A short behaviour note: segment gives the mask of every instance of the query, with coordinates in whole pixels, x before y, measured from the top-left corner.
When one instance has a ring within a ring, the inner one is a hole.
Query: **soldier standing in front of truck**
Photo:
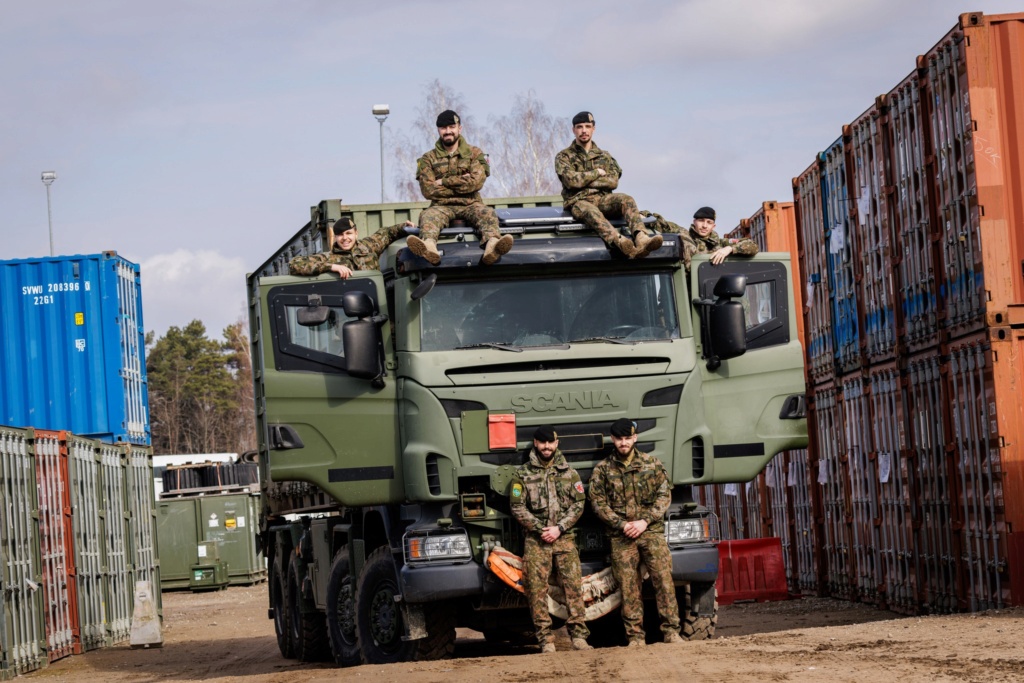
[[[289,263],[289,274],[301,276],[312,276],[330,272],[336,272],[341,279],[348,279],[354,271],[379,270],[379,256],[392,242],[405,236],[407,227],[415,227],[411,221],[382,228],[366,238],[359,240],[355,223],[348,217],[342,217],[333,224],[333,243],[330,251],[307,256],[294,257]]]
[[[627,194],[611,192],[617,188],[622,169],[611,154],[599,148],[592,140],[595,124],[593,115],[589,112],[579,112],[572,120],[575,141],[555,156],[555,171],[562,184],[563,203],[574,217],[598,233],[608,246],[616,248],[629,258],[643,258],[662,245],[661,235],[648,236],[634,199]],[[607,216],[626,219],[632,239],[622,236],[609,222]]]
[[[440,254],[437,248],[437,240],[441,231],[455,219],[464,220],[476,228],[480,235],[480,245],[484,252],[481,262],[490,266],[513,247],[512,235],[501,235],[496,214],[492,208],[485,206],[481,198],[480,191],[490,173],[487,157],[480,148],[468,144],[462,136],[460,118],[456,112],[447,109],[439,115],[436,121],[439,137],[435,147],[417,160],[417,176],[423,196],[432,203],[419,217],[420,236],[409,236],[407,243],[409,250],[434,265],[440,263]]]
[[[611,425],[611,435],[614,453],[594,467],[589,486],[589,495],[593,510],[609,529],[611,544],[611,560],[613,572],[622,593],[622,615],[629,647],[645,645],[641,580],[637,565],[642,561],[647,566],[654,587],[664,643],[682,643],[677,599],[672,577],[672,560],[665,535],[663,518],[671,502],[671,486],[666,468],[660,460],[635,448],[637,437],[635,423],[622,417]]]
[[[593,649],[587,642],[589,631],[585,623],[585,609],[582,593],[581,566],[572,528],[583,512],[586,498],[579,474],[567,462],[558,447],[558,437],[553,427],[544,425],[536,429],[528,461],[516,470],[510,489],[510,505],[513,515],[526,531],[524,559],[524,586],[541,653],[552,653],[556,651],[551,632],[552,621],[548,606],[548,585],[551,569],[554,564],[565,595],[568,618],[566,624],[575,651]]]

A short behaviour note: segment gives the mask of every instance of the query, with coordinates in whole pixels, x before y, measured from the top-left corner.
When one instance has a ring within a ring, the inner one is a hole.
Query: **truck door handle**
[[[787,397],[780,412],[779,419],[785,420],[792,419],[802,419],[806,417],[806,398],[804,394],[795,394]]]
[[[294,428],[286,424],[270,425],[270,437],[271,445],[273,450],[287,450],[304,448],[304,443]]]

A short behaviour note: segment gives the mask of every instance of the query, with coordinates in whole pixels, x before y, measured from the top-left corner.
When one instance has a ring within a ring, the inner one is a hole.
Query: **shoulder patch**
[[[512,485],[511,492],[511,496],[514,498],[521,498],[523,491],[522,485],[517,482]]]
[[[584,492],[584,487],[581,481],[577,481],[574,486],[575,489],[578,493],[583,494]]]

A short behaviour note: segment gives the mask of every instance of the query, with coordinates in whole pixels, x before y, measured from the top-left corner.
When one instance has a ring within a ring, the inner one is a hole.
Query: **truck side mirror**
[[[365,292],[349,292],[342,297],[342,305],[346,316],[358,319],[345,322],[342,327],[342,339],[346,364],[346,370],[349,375],[357,378],[373,380],[375,384],[383,386],[384,367],[383,362],[383,343],[380,326],[388,320],[386,315],[374,315],[374,302]]]
[[[309,296],[307,307],[297,311],[296,319],[299,325],[307,327],[316,327],[326,322],[330,319],[332,312],[330,308],[323,305],[319,295],[314,294]]]
[[[703,357],[707,362],[707,368],[711,371],[717,370],[723,360],[739,356],[745,353],[745,343],[746,329],[743,305],[731,299],[742,297],[745,293],[747,279],[746,275],[738,273],[729,273],[718,278],[712,292],[718,299],[693,299],[700,312],[703,350]]]

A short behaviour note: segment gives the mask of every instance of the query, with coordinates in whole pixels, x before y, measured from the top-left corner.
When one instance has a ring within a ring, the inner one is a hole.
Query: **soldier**
[[[597,232],[609,247],[615,247],[629,258],[641,258],[661,247],[662,239],[661,235],[648,236],[634,199],[629,195],[612,192],[618,185],[622,170],[615,159],[607,152],[598,148],[592,139],[595,126],[594,117],[590,112],[579,112],[572,120],[575,139],[570,146],[558,153],[555,160],[555,171],[562,184],[563,203],[575,218]],[[626,219],[632,239],[622,236],[609,222],[606,216]]]
[[[696,253],[711,253],[710,262],[715,265],[721,264],[728,255],[752,256],[758,253],[759,249],[754,241],[746,238],[740,239],[728,239],[720,238],[714,230],[716,214],[713,208],[704,206],[695,211],[693,223],[682,238],[683,262],[689,271],[691,256]]]
[[[585,609],[581,589],[581,566],[572,528],[581,515],[585,506],[584,488],[578,473],[567,462],[558,448],[558,436],[552,426],[541,426],[536,429],[528,462],[517,469],[511,483],[510,504],[512,513],[526,531],[524,562],[524,586],[537,636],[543,653],[555,652],[547,599],[549,578],[553,563],[565,594],[568,615],[567,626],[574,650],[593,649],[587,642],[589,631],[585,623]]]
[[[480,245],[484,250],[482,263],[490,266],[513,247],[512,235],[501,236],[496,215],[493,209],[484,205],[479,192],[490,173],[489,163],[482,150],[467,143],[461,135],[460,119],[456,112],[447,110],[438,115],[436,122],[439,138],[434,148],[422,156],[417,163],[417,176],[423,196],[432,203],[419,217],[420,237],[412,236],[406,242],[411,252],[436,266],[440,261],[440,254],[437,249],[437,240],[440,233],[454,219],[464,220],[476,228],[480,235]]]
[[[411,221],[379,229],[374,234],[359,240],[355,224],[349,217],[342,217],[333,226],[333,243],[330,251],[307,256],[293,258],[289,263],[289,271],[291,275],[309,276],[330,272],[336,272],[341,279],[347,279],[356,270],[379,270],[379,255],[394,241],[406,235],[405,228],[414,226]]]
[[[665,536],[663,519],[671,501],[671,486],[666,469],[660,460],[635,449],[637,438],[635,423],[623,417],[611,425],[611,437],[614,448],[613,454],[596,465],[591,476],[589,494],[592,507],[599,518],[610,528],[612,570],[622,592],[622,613],[629,647],[643,646],[645,642],[641,588],[642,577],[638,573],[638,566],[642,559],[649,572],[655,591],[664,643],[682,642],[679,632],[680,622],[677,599],[671,573],[672,560]]]

